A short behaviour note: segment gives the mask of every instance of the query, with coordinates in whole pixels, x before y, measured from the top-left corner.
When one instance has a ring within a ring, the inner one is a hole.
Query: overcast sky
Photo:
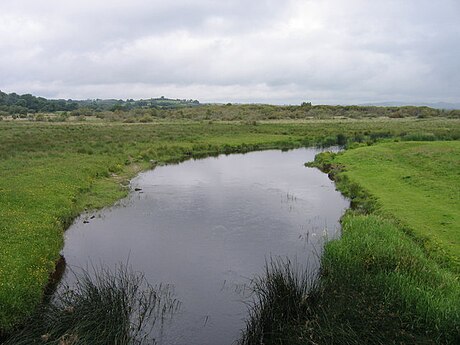
[[[28,93],[51,98],[146,98],[164,96],[174,98],[198,99],[204,102],[258,102],[278,104],[297,104],[305,100],[315,103],[344,104],[386,101],[423,102],[460,102],[460,0],[197,0],[96,0],[0,0],[0,90],[7,92]]]

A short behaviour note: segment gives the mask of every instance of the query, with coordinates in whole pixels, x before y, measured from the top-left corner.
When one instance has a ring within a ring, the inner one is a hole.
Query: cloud
[[[203,101],[240,102],[297,103],[308,99],[316,103],[357,103],[373,101],[459,101],[460,89],[460,26],[456,17],[460,14],[460,4],[454,0],[427,1],[418,0],[374,2],[361,0],[294,0],[286,1],[266,0],[242,1],[180,0],[172,2],[139,0],[123,1],[17,1],[3,0],[0,4],[0,50],[0,89],[11,92],[32,93],[49,97],[80,98],[143,98],[164,95],[169,97],[196,98]]]

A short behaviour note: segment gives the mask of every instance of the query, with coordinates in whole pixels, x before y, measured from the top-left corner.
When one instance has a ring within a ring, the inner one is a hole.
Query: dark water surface
[[[89,263],[112,266],[127,261],[135,270],[142,271],[151,284],[163,283],[174,285],[176,297],[181,301],[181,308],[157,339],[160,344],[215,345],[232,344],[239,337],[247,312],[241,292],[243,286],[255,275],[263,272],[265,260],[271,256],[286,256],[311,266],[317,266],[325,233],[330,238],[336,236],[339,229],[338,221],[348,204],[325,174],[315,169],[304,167],[304,163],[313,160],[318,149],[297,149],[286,152],[272,150],[187,161],[176,165],[162,166],[141,174],[130,182],[133,192],[114,206],[95,213],[82,216],[67,231],[63,253],[69,268],[84,267]],[[142,188],[136,193],[133,188]]]

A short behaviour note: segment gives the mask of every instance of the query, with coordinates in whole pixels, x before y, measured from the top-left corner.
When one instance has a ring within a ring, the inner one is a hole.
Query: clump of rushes
[[[99,267],[84,271],[80,274],[75,274],[76,280],[74,287],[66,286],[60,290],[50,303],[45,304],[28,320],[23,329],[8,339],[4,344],[9,345],[53,344],[60,345],[108,345],[127,345],[156,344],[152,336],[155,326],[169,318],[179,309],[180,303],[174,297],[171,287],[167,285],[152,286],[145,280],[144,276],[123,265],[119,266],[113,270]]]
[[[250,285],[253,299],[249,304],[249,316],[246,322],[246,327],[239,342],[240,345],[270,344],[305,344],[302,334],[304,329],[300,326],[305,323],[305,316],[311,313],[310,308],[318,294],[318,287],[314,284],[317,280],[310,274],[308,269],[304,269],[287,259],[277,258],[272,258],[267,262],[264,274],[253,279]]]
[[[249,305],[249,316],[246,321],[246,326],[239,340],[237,345],[298,345],[341,344],[359,345],[363,344],[362,332],[358,332],[349,324],[338,322],[333,312],[323,303],[330,292],[317,274],[312,274],[312,271],[297,264],[293,264],[289,259],[271,258],[266,265],[264,274],[253,279],[250,285],[250,289],[253,298]],[[368,332],[366,340],[370,344],[380,344],[372,333]]]

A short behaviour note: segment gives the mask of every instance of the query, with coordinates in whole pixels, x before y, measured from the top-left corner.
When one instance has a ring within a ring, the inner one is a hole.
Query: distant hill
[[[127,110],[139,108],[173,109],[178,108],[199,106],[200,104],[199,100],[173,99],[162,97],[157,98],[143,99],[138,100],[130,99],[125,100],[107,99],[103,99],[87,100],[77,101],[81,107],[86,107],[95,110]]]
[[[0,91],[0,120],[7,119],[27,118],[39,121],[66,121],[71,117],[82,121],[91,116],[112,121],[139,122],[150,122],[155,118],[170,119],[243,121],[268,120],[303,119],[351,118],[355,119],[384,117],[389,118],[404,118],[408,117],[425,118],[437,117],[460,118],[460,108],[455,104],[442,103],[430,104],[407,105],[397,102],[386,102],[363,105],[312,105],[310,101],[297,105],[284,106],[264,104],[202,104],[198,100],[186,99],[175,99],[163,97],[136,100],[132,99],[95,99],[81,100],[49,99],[34,96],[30,94],[20,95],[13,93],[8,94]]]
[[[188,107],[195,107],[200,105],[199,100],[171,99],[163,97],[137,100],[130,99],[126,100],[108,99],[78,100],[66,99],[48,99],[41,97],[37,97],[30,94],[19,95],[15,93],[8,94],[0,91],[0,114],[22,114],[42,112],[73,111],[80,109],[96,111],[103,111],[130,110],[140,108],[167,109],[172,109]]]
[[[424,106],[436,109],[456,110],[460,110],[460,103],[456,103],[438,102],[434,103],[404,102],[378,102],[376,103],[370,103],[362,104],[360,105],[367,106],[379,106],[390,107],[413,106],[420,107]]]

